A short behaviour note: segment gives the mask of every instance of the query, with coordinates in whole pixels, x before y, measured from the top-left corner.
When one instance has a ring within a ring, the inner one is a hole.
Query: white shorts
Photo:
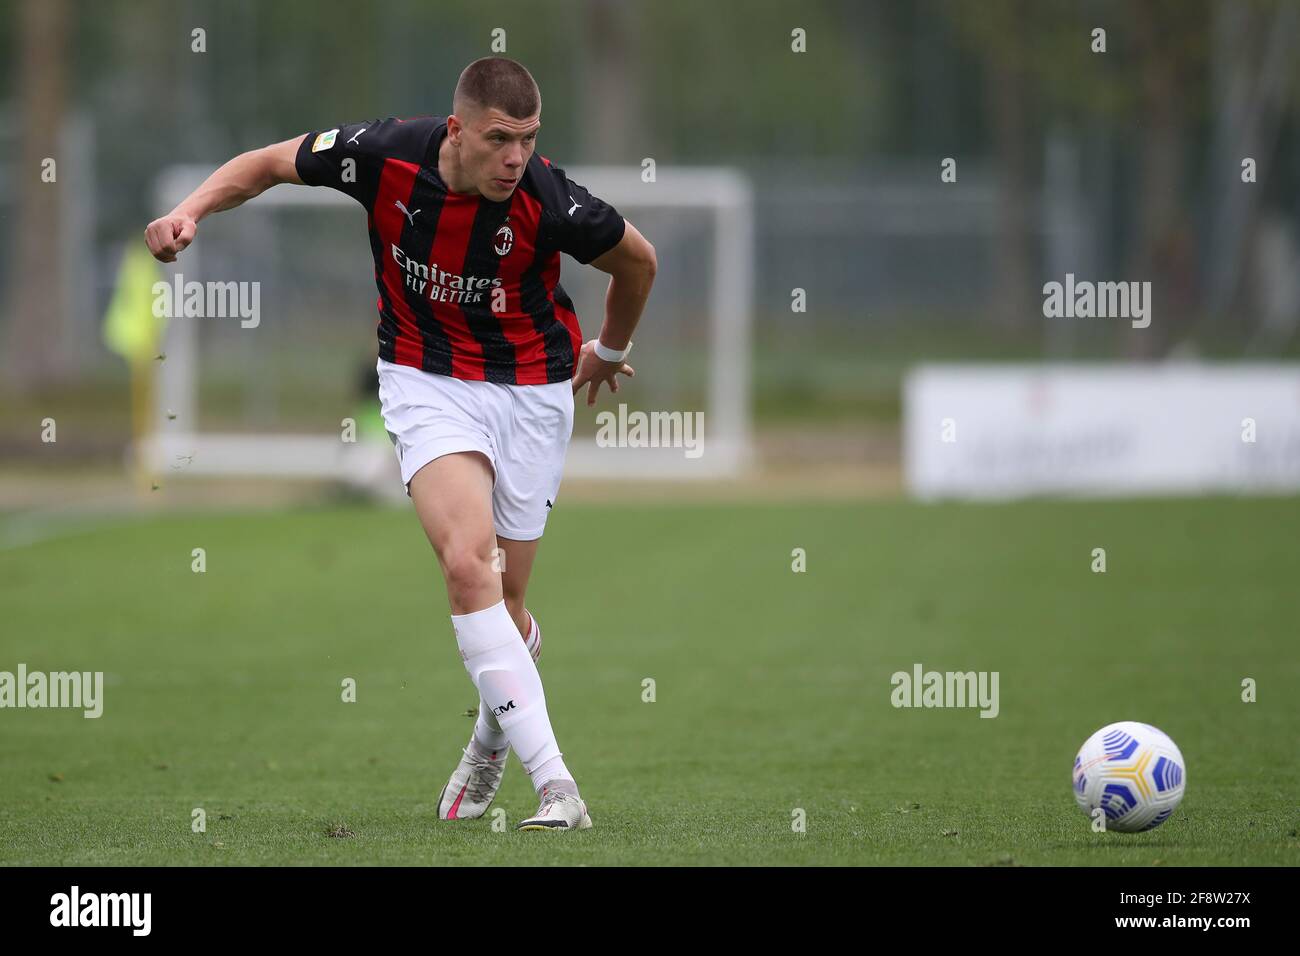
[[[573,429],[574,399],[570,381],[522,386],[459,379],[379,360],[377,366],[382,416],[397,453],[403,484],[407,486],[418,470],[435,459],[454,452],[477,451],[486,456],[494,471],[493,512],[496,533],[506,539],[526,541],[541,537],[560,485],[564,460]]]

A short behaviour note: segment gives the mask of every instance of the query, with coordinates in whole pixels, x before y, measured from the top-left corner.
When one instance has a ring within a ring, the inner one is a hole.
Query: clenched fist
[[[172,213],[155,220],[149,224],[145,231],[145,241],[152,255],[161,262],[169,263],[175,261],[178,254],[190,245],[195,236],[197,225],[194,219],[188,216]]]

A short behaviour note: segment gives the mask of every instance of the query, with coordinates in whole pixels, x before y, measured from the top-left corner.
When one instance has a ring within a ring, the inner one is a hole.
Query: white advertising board
[[[1224,365],[1181,363],[1156,365],[928,365],[911,370],[905,382],[903,435],[905,480],[909,494],[921,498],[1009,498],[1038,495],[1115,496],[1300,490],[1300,365]]]

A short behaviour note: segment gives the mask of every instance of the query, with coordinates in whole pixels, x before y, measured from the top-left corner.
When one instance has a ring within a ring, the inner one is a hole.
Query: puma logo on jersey
[[[394,204],[407,218],[410,225],[414,226],[413,216],[421,212],[421,209],[417,209],[413,211],[408,211],[407,208],[401,200],[396,200]]]
[[[573,199],[572,195],[568,195],[570,199],[573,204],[568,211],[568,215],[572,216],[574,212],[577,208],[581,208],[581,204],[579,204]]]
[[[352,144],[359,145],[357,138],[363,133],[367,131],[367,128],[363,128],[358,131],[348,140],[347,139],[347,144]]]

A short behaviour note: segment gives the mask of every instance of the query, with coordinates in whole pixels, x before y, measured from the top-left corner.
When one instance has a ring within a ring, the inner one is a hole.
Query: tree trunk
[[[17,211],[14,238],[15,251],[7,312],[9,319],[4,354],[8,381],[15,390],[27,393],[38,383],[57,380],[69,373],[70,365],[61,337],[65,323],[64,268],[76,269],[76,263],[65,263],[60,240],[61,177],[73,167],[59,154],[59,135],[65,111],[67,21],[65,0],[25,0],[20,11],[20,31],[16,41],[21,55],[18,84],[21,148],[15,179],[17,187]],[[46,159],[55,159],[55,182],[45,182],[42,178]]]
[[[1025,328],[1030,322],[1035,310],[1034,303],[1029,226],[1029,172],[1027,158],[1027,105],[1024,94],[1026,76],[1015,57],[995,57],[988,65],[986,96],[995,138],[995,154],[998,171],[998,203],[995,260],[996,287],[993,300],[996,322],[1007,328]]]
[[[641,87],[641,71],[637,57],[641,44],[638,39],[640,10],[637,5],[605,0],[588,0],[586,7],[587,38],[580,61],[580,96],[584,104],[582,115],[587,118],[579,127],[583,163],[617,163],[640,162],[641,155],[637,150],[644,146]]]
[[[1190,73],[1185,49],[1175,40],[1172,20],[1180,15],[1175,6],[1137,4],[1133,9],[1140,53],[1140,120],[1143,131],[1140,141],[1137,240],[1129,281],[1151,281],[1151,326],[1127,332],[1127,352],[1133,358],[1155,358],[1179,341],[1194,324],[1196,303],[1196,244],[1191,220],[1183,205],[1183,189],[1186,178],[1184,151],[1187,123],[1186,90]]]

